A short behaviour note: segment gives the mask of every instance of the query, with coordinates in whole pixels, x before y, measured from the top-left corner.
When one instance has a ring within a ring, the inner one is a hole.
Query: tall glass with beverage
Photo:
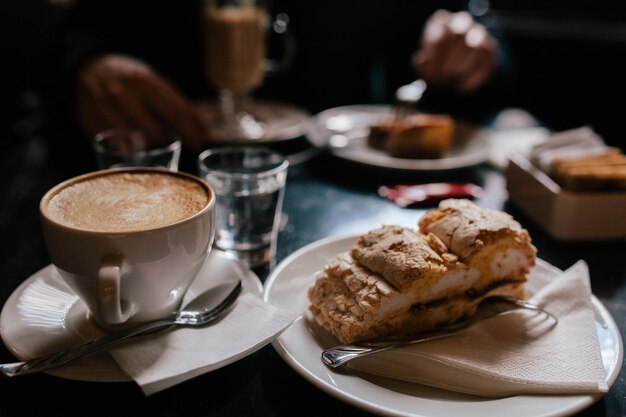
[[[264,77],[268,23],[268,13],[262,1],[258,0],[206,0],[204,8],[205,56],[205,68],[207,81],[219,91],[221,114],[214,122],[212,136],[223,139],[236,140],[257,139],[263,136],[264,124],[246,109],[252,91],[261,85]]]

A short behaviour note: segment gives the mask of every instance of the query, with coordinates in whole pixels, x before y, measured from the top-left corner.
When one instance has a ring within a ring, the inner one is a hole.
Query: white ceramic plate
[[[443,417],[462,415],[466,417],[499,417],[504,413],[509,417],[553,417],[570,415],[587,407],[600,398],[600,395],[523,395],[497,399],[490,399],[456,393],[404,382],[369,376],[365,379],[343,370],[330,370],[320,360],[322,348],[310,329],[308,319],[299,319],[272,343],[274,347],[282,358],[297,372],[314,385],[331,395],[355,406],[376,414],[388,416]],[[265,283],[264,299],[278,307],[302,312],[305,316],[308,303],[306,290],[315,278],[314,274],[339,253],[348,249],[358,236],[325,239],[311,244],[292,254],[275,269]],[[612,385],[619,373],[623,357],[623,345],[616,325],[610,314],[594,296],[592,300],[596,318],[596,325],[608,384]],[[537,268],[555,268],[539,260]]]
[[[485,129],[458,120],[451,148],[445,152],[442,158],[434,159],[409,159],[392,157],[381,151],[367,146],[367,137],[370,126],[392,116],[393,108],[389,106],[379,105],[355,105],[332,108],[317,114],[314,118],[314,127],[309,134],[310,141],[321,147],[326,146],[335,156],[363,164],[378,167],[417,171],[434,171],[455,169],[469,167],[485,162],[489,158],[488,139],[489,131]]]
[[[52,265],[48,265],[25,280],[10,296],[4,306],[0,315],[0,335],[6,347],[20,360],[24,360],[81,344],[104,334],[89,318],[89,314],[85,305],[73,291],[65,284]],[[255,274],[221,252],[214,250],[185,295],[183,305],[205,290],[232,277],[239,277],[242,281],[244,290],[260,296],[263,286]],[[86,381],[112,382],[129,381],[130,377],[123,372],[109,355],[103,352],[94,354],[65,366],[49,370],[47,373],[63,378]],[[225,365],[241,358],[235,355],[223,364]]]

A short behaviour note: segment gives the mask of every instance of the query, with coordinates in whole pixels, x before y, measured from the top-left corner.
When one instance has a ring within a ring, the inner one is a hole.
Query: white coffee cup
[[[85,303],[96,322],[104,328],[110,330],[141,322],[162,318],[176,313],[186,291],[205,261],[213,243],[215,197],[212,189],[205,181],[193,175],[156,168],[120,168],[93,172],[70,179],[55,186],[44,195],[40,203],[40,210],[43,234],[50,257],[61,276]]]

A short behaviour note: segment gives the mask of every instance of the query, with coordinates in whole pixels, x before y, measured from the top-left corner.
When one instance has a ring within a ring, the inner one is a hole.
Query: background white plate
[[[482,398],[399,381],[370,376],[366,379],[344,370],[330,370],[320,360],[322,348],[309,327],[310,323],[304,318],[291,325],[272,345],[282,358],[297,372],[310,382],[327,393],[348,403],[376,414],[391,416],[447,417],[457,415],[468,417],[500,417],[504,414],[508,417],[549,417],[566,416],[586,408],[601,397],[600,395],[523,395],[497,399]],[[328,238],[311,244],[294,253],[282,262],[267,279],[264,290],[264,299],[278,307],[307,314],[307,289],[314,280],[316,272],[320,270],[339,253],[348,250],[358,236]],[[592,301],[596,318],[596,324],[607,381],[610,387],[618,376],[623,358],[623,345],[616,325],[610,314],[594,296]],[[537,268],[556,269],[539,259]]]
[[[10,296],[4,306],[0,315],[0,335],[6,347],[20,360],[25,360],[82,344],[104,334],[89,318],[89,314],[85,305],[79,298],[65,283],[52,265],[48,265],[24,281]],[[242,281],[244,290],[260,296],[262,289],[262,284],[256,275],[220,251],[213,250],[199,274],[188,290],[183,301],[183,305],[205,290],[233,277],[239,277]],[[130,377],[123,372],[108,353],[100,352],[75,361],[65,366],[48,370],[49,374],[64,378],[85,381],[114,382],[129,381]],[[234,356],[225,365],[242,357]]]
[[[367,137],[370,126],[392,116],[393,110],[392,106],[378,105],[355,105],[332,108],[315,115],[313,122],[313,127],[309,133],[310,141],[321,147],[328,147],[331,153],[338,157],[371,166],[405,170],[424,171],[448,170],[473,166],[486,161],[489,157],[488,140],[489,130],[458,120],[451,148],[440,159],[409,159],[392,157],[381,151],[367,146]]]

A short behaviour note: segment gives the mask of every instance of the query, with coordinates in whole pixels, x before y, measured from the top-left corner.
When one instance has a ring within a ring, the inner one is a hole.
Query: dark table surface
[[[442,174],[401,173],[353,165],[322,153],[309,161],[290,168],[284,203],[285,224],[279,235],[277,259],[278,263],[298,249],[321,238],[364,231],[381,223],[415,225],[426,208],[402,209],[376,195],[378,186],[386,184],[450,181],[470,181],[482,186],[485,192],[476,202],[481,205],[508,211],[528,229],[538,250],[538,256],[564,270],[581,258],[589,264],[593,292],[610,312],[618,324],[623,339],[626,333],[626,241],[563,243],[550,238],[507,201],[505,182],[500,172],[486,165]],[[148,397],[133,383],[78,382],[43,374],[14,379],[0,378],[0,416],[38,416],[109,415],[138,413],[148,416],[281,416],[304,415],[359,416],[369,414],[328,395],[305,380],[285,363],[269,344],[250,356],[211,373],[203,375]],[[45,141],[37,138],[12,145],[0,158],[0,305],[4,303],[21,282],[50,262],[43,242],[38,215],[38,202],[48,188],[72,175],[66,167],[54,163]],[[622,365],[621,373],[609,393],[577,416],[626,416],[626,374]],[[15,359],[3,345],[0,349],[0,361],[7,362]],[[269,271],[261,270],[256,273],[265,281]]]

